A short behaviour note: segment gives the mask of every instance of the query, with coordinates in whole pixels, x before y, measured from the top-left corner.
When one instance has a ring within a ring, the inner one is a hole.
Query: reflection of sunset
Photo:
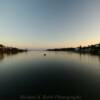
[[[68,99],[95,100],[100,100],[100,0],[0,0],[0,99],[4,100],[8,100],[25,99],[46,99],[46,95],[48,99]]]

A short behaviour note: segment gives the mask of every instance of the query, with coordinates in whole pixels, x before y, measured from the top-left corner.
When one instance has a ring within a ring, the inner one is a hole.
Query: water
[[[100,100],[100,56],[96,56],[87,54],[81,54],[69,52],[58,52],[35,51],[26,53],[21,53],[14,55],[10,55],[0,54],[0,100],[36,100],[36,98],[40,100],[40,98],[45,99],[53,99],[72,100],[90,100],[88,99],[95,100]],[[48,55],[44,56],[44,54],[45,53]]]

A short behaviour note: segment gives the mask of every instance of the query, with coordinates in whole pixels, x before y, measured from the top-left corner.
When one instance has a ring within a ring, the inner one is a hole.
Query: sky
[[[34,48],[32,49],[41,48],[51,48],[68,47],[72,47],[70,46],[76,47],[80,45],[84,46],[90,44],[100,43],[100,0],[0,0],[0,43],[9,46],[14,46],[24,48]]]

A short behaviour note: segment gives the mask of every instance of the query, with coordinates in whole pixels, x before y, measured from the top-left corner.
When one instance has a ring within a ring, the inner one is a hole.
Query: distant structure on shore
[[[26,49],[19,49],[15,47],[8,47],[1,44],[0,45],[0,53],[8,53],[6,54],[14,53],[25,52],[29,51]]]
[[[80,46],[76,48],[59,48],[51,49],[47,49],[47,51],[70,51],[82,53],[88,53],[100,55],[100,43],[98,44],[97,44],[85,46],[84,47]]]

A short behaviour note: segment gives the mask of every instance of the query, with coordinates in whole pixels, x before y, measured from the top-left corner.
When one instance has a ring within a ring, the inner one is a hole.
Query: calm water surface
[[[53,99],[56,95],[63,97],[63,96],[67,97],[65,99],[61,98],[64,100],[90,100],[88,99],[95,100],[100,100],[100,56],[95,56],[86,54],[82,54],[67,52],[54,52],[38,51],[35,51],[26,53],[21,53],[14,55],[10,55],[0,54],[0,100],[35,100],[36,97],[45,95],[46,96],[52,96]],[[79,96],[79,98],[75,99],[69,99],[67,98],[72,96],[74,97]],[[47,55],[45,56],[42,54],[46,53]],[[30,97],[30,98],[27,97],[31,96]]]

